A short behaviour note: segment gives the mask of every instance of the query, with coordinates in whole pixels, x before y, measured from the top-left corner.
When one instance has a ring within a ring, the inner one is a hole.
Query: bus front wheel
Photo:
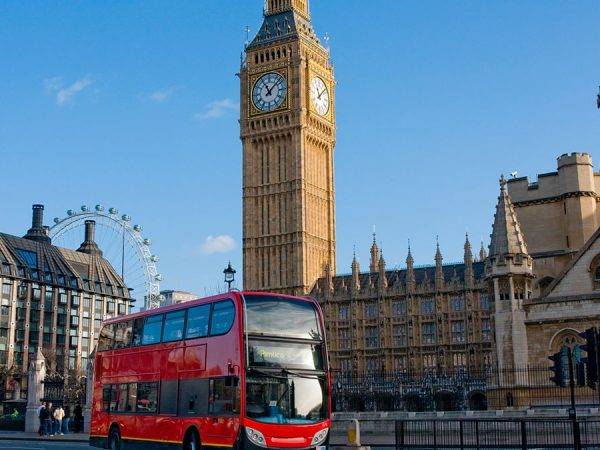
[[[192,430],[188,431],[184,440],[183,450],[201,450],[200,442],[199,439],[198,435],[196,431],[192,429]]]
[[[110,430],[108,438],[108,446],[109,450],[120,450],[121,448],[121,438],[119,430],[117,426],[113,426]]]

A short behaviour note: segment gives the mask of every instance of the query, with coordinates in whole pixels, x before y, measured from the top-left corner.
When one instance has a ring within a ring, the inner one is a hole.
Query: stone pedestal
[[[43,381],[46,375],[46,367],[45,360],[39,347],[38,351],[34,359],[30,362],[28,374],[28,385],[27,404],[25,418],[25,432],[37,432],[39,428],[39,420],[37,410],[44,395],[44,390]]]
[[[92,408],[93,398],[94,372],[94,358],[96,354],[92,353],[89,358],[86,370],[86,402],[83,409],[83,431],[86,433],[90,433],[91,412]]]

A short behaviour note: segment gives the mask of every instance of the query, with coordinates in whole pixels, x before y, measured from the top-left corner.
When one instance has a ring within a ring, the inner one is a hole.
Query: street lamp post
[[[232,262],[229,262],[227,268],[225,268],[223,272],[224,274],[224,280],[228,285],[228,291],[231,291],[231,286],[235,279],[235,276],[236,270],[232,268],[231,263]]]

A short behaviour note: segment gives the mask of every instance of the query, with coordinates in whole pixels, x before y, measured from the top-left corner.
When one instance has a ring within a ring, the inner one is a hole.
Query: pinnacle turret
[[[507,189],[507,182],[503,176],[500,177],[500,189],[491,238],[489,256],[493,258],[498,257],[505,257],[509,255],[528,255],[527,248],[525,242],[516,213]]]
[[[481,241],[481,245],[479,253],[479,261],[483,262],[486,260],[487,256],[487,252],[485,248],[484,243],[485,242]]]
[[[378,272],[379,268],[379,261],[381,256],[379,248],[376,241],[376,233],[373,233],[373,240],[370,252],[370,273],[374,273]]]
[[[408,250],[408,254],[406,260],[407,267],[406,278],[406,283],[408,292],[413,292],[415,287],[414,261],[414,259],[412,255],[410,243],[409,242]]]
[[[356,257],[356,253],[354,252],[352,264],[351,266],[352,270],[352,287],[353,291],[357,292],[360,291],[360,266],[358,262]]]
[[[464,258],[465,262],[467,261],[471,261],[472,263],[473,257],[472,249],[470,241],[468,233],[467,232],[464,247]]]
[[[381,254],[378,264],[379,274],[379,288],[384,289],[388,287],[388,285],[386,273],[386,265],[385,260],[382,253]]]
[[[443,262],[443,256],[442,256],[439,244],[439,239],[437,239],[436,248],[435,261],[436,265],[435,276],[435,281],[436,289],[440,289],[444,285]]]
[[[473,258],[472,249],[468,234],[467,232],[464,248],[464,261],[465,267],[464,280],[467,287],[472,287],[474,283]]]

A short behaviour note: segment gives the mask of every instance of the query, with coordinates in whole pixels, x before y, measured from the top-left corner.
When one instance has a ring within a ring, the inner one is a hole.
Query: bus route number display
[[[250,343],[250,361],[252,365],[266,367],[293,367],[312,370],[322,370],[322,353],[320,345],[304,344],[282,343],[266,343],[254,341]]]

